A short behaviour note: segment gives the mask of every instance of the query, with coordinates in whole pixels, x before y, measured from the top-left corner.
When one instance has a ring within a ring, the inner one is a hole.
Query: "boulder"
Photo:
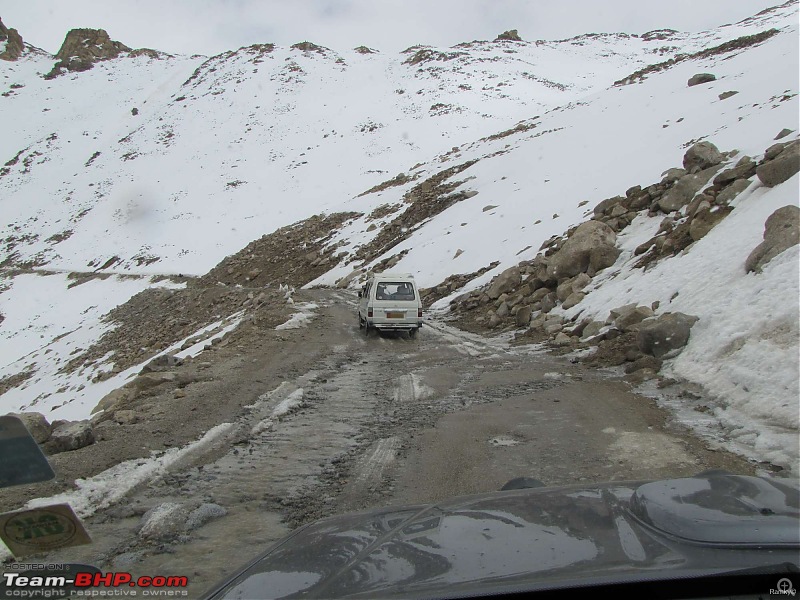
[[[689,173],[695,173],[719,164],[724,160],[724,157],[719,151],[715,145],[707,141],[697,142],[687,150],[683,159],[683,167]]]
[[[590,267],[595,272],[614,262],[621,251],[615,247],[616,239],[616,234],[607,224],[597,221],[589,221],[581,224],[567,240],[559,251],[552,256],[547,267],[548,276],[558,281],[562,281],[588,271],[591,276]]]
[[[731,91],[727,91],[722,93],[718,95],[719,100],[724,100],[733,96],[739,93],[738,91],[732,90]]]
[[[637,337],[637,344],[641,352],[660,359],[682,348],[688,343],[691,328],[698,319],[697,317],[678,312],[674,313],[668,313],[641,323]]]
[[[555,293],[550,293],[541,299],[541,309],[540,309],[542,313],[549,313],[556,305],[557,298]]]
[[[561,307],[566,310],[573,307],[581,302],[586,295],[582,292],[575,292],[569,295],[566,300],[565,299]]]
[[[778,133],[774,139],[774,140],[778,140],[783,138],[794,132],[794,130],[786,128],[784,128]]]
[[[709,82],[716,80],[716,75],[709,73],[699,73],[694,75],[688,80],[687,85],[690,87]]]
[[[653,316],[653,312],[649,307],[643,306],[634,306],[630,308],[626,307],[619,312],[621,313],[614,319],[613,323],[616,328],[625,331],[629,331],[645,319]]]
[[[100,411],[105,411],[123,405],[135,396],[135,390],[125,387],[123,387],[112,391],[103,397],[93,409],[90,414],[94,414]]]
[[[89,421],[79,421],[75,422],[63,422],[59,424],[54,424],[49,440],[44,445],[44,449],[47,453],[52,454],[76,450],[94,443],[95,439],[93,430]]]
[[[698,241],[704,237],[726,216],[733,210],[729,207],[725,206],[715,206],[708,208],[703,208],[695,213],[689,225],[689,234],[693,241]]]
[[[591,338],[595,336],[606,326],[604,322],[598,321],[592,321],[583,328],[582,335],[582,339]]]
[[[518,287],[521,281],[521,272],[519,268],[515,266],[505,270],[495,278],[487,291],[487,295],[493,300],[499,298],[501,294],[506,293]]]
[[[527,327],[531,319],[532,309],[528,304],[524,306],[520,307],[515,316],[517,326],[522,327]]]
[[[764,162],[772,160],[778,156],[785,149],[794,142],[779,142],[772,145],[766,149],[764,156]]]
[[[566,346],[572,344],[572,337],[567,334],[563,332],[558,332],[554,339],[554,344],[558,346]]]
[[[745,264],[746,272],[761,272],[763,266],[776,256],[792,246],[797,245],[800,238],[800,208],[794,205],[788,205],[774,211],[765,221],[764,241],[755,248],[746,259]]]
[[[800,170],[800,144],[791,144],[784,149],[776,158],[761,165],[756,170],[756,174],[763,184],[769,187],[773,187],[786,181]]]
[[[581,291],[592,279],[584,273],[581,273],[573,278],[571,278],[558,285],[556,292],[558,299],[562,302],[575,292]]]
[[[695,195],[711,178],[719,169],[719,165],[716,165],[696,173],[686,175],[678,180],[658,201],[658,206],[666,213],[678,210],[689,203]]]
[[[737,179],[747,179],[756,174],[756,163],[748,156],[744,156],[737,162],[736,166],[722,171],[714,178],[713,183],[716,185],[720,185],[724,186],[732,182]]]
[[[715,200],[715,204],[727,205],[737,196],[746,189],[750,187],[751,183],[750,179],[737,179],[718,194]]]
[[[661,183],[665,184],[670,183],[677,181],[683,177],[687,174],[686,170],[681,168],[670,168],[662,173],[662,178]]]
[[[25,412],[21,413],[9,413],[9,415],[18,417],[23,423],[37,443],[41,444],[47,441],[51,434],[51,425],[41,413],[35,412]]]
[[[507,302],[503,302],[497,310],[496,315],[501,318],[504,318],[508,316],[510,311],[509,310],[509,306]]]

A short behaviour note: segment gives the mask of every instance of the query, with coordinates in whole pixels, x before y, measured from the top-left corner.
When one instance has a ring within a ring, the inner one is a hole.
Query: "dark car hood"
[[[668,481],[611,483],[598,486],[526,489],[463,497],[432,505],[380,510],[331,518],[308,525],[284,540],[219,589],[214,598],[262,598],[409,597],[458,596],[467,593],[552,587],[587,580],[662,575],[666,572],[713,572],[784,562],[797,562],[800,536],[797,483],[751,477],[716,474]]]

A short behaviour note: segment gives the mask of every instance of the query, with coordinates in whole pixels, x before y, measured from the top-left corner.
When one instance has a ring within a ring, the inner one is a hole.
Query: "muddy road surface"
[[[593,370],[530,346],[511,346],[506,338],[487,338],[465,332],[432,318],[418,335],[364,333],[357,325],[355,293],[317,289],[296,294],[295,301],[308,317],[303,327],[278,329],[245,324],[195,360],[177,368],[180,390],[168,384],[154,389],[136,409],[141,412],[91,447],[51,457],[58,476],[56,483],[7,489],[0,497],[6,511],[18,508],[35,496],[51,495],[49,502],[66,500],[82,513],[94,543],[37,556],[35,561],[84,562],[108,571],[128,571],[135,575],[186,575],[190,581],[186,597],[196,597],[296,527],[319,517],[389,505],[428,502],[456,495],[497,490],[511,478],[530,475],[548,484],[684,476],[714,467],[751,474],[754,465],[704,442],[673,422],[654,400],[636,394],[614,372]]]

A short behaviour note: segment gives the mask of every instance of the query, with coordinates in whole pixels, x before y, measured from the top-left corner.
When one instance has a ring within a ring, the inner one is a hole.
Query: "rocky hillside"
[[[303,41],[285,49],[266,42],[208,58],[130,50],[101,30],[73,30],[56,58],[25,45],[15,59],[4,61],[0,110],[15,117],[0,140],[0,190],[7,223],[0,232],[0,313],[2,406],[54,411],[57,417],[80,418],[149,360],[209,327],[218,330],[251,317],[270,296],[285,311],[279,285],[356,287],[371,270],[395,269],[415,273],[431,310],[485,332],[512,332],[521,341],[545,341],[604,365],[623,365],[636,379],[683,377],[704,386],[716,403],[702,408],[736,432],[736,440],[781,465],[797,461],[786,440],[797,432],[797,306],[797,232],[797,2],[790,1],[739,23],[692,35],[667,30],[645,34],[587,35],[557,42],[525,41],[518,31],[449,48],[415,47],[391,56],[362,46],[343,52]],[[7,54],[13,30],[1,29]]]

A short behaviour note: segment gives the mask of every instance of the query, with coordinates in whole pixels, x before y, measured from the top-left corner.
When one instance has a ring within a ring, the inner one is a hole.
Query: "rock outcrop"
[[[85,71],[92,68],[95,62],[116,58],[123,52],[130,52],[130,48],[120,42],[111,40],[109,35],[104,29],[74,29],[69,31],[56,57],[59,60],[44,78],[51,79],[66,71],[73,72]]]
[[[21,36],[15,28],[7,28],[0,18],[0,60],[14,61],[20,58],[24,50],[24,44]]]
[[[690,87],[710,82],[716,80],[716,75],[709,73],[701,73],[693,75],[688,81],[687,84]]]
[[[513,29],[504,32],[500,34],[496,37],[494,41],[523,41],[519,35],[517,29]]]

